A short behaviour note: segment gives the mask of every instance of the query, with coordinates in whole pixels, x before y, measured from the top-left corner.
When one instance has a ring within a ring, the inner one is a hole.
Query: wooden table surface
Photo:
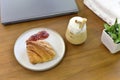
[[[5,26],[1,24],[0,25],[0,80],[120,80],[120,52],[119,52],[116,54],[111,54],[101,42],[101,34],[103,29],[103,25],[105,22],[103,21],[98,17],[90,10],[83,4],[83,0],[77,0],[78,6],[80,10],[81,11],[77,14],[74,14],[63,16],[47,19],[34,21],[27,22],[14,24]],[[49,70],[41,72],[39,70],[38,72],[29,70],[23,67],[19,64],[15,58],[14,53],[14,45],[17,38],[24,32],[28,30],[33,28],[37,28],[38,27],[44,27],[52,29],[58,32],[63,38],[65,42],[66,50],[65,55],[62,61],[55,67]],[[77,46],[71,44],[66,40],[65,35],[66,30],[68,23],[69,19],[75,16],[78,16],[85,17],[88,19],[87,24],[87,28],[88,36],[86,41],[84,44]]]

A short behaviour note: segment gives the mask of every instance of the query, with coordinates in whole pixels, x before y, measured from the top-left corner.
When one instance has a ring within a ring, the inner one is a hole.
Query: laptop
[[[4,24],[8,24],[21,22],[33,20],[48,18],[57,16],[69,14],[73,13],[77,13],[78,12],[78,8],[76,4],[75,0],[1,0],[1,23]]]

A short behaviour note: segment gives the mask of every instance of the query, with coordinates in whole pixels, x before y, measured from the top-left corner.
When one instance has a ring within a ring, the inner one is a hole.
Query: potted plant
[[[102,43],[108,48],[111,53],[115,53],[119,51],[120,51],[120,23],[118,23],[117,19],[116,19],[114,24],[112,25],[104,24],[105,29],[103,30],[101,38]]]

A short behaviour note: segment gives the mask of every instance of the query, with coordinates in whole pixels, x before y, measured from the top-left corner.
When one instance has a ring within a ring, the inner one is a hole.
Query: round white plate
[[[57,65],[62,59],[64,55],[65,51],[65,45],[64,41],[60,35],[56,32],[50,29],[46,28],[36,28],[29,30],[23,33],[16,41],[14,47],[14,54],[17,61],[24,67],[28,69],[36,71],[40,71],[47,70]],[[41,31],[44,30],[48,32],[49,33],[49,37],[46,39],[44,40],[48,42],[49,42],[56,52],[56,55],[53,60],[47,62],[35,64],[35,65],[30,63],[29,60],[26,49],[26,41],[31,35],[35,34],[40,31]]]

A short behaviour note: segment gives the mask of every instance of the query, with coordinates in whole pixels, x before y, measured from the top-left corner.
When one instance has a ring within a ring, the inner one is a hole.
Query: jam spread
[[[38,33],[31,36],[28,40],[29,41],[33,41],[42,40],[48,38],[49,34],[45,31],[42,31],[38,32]]]

